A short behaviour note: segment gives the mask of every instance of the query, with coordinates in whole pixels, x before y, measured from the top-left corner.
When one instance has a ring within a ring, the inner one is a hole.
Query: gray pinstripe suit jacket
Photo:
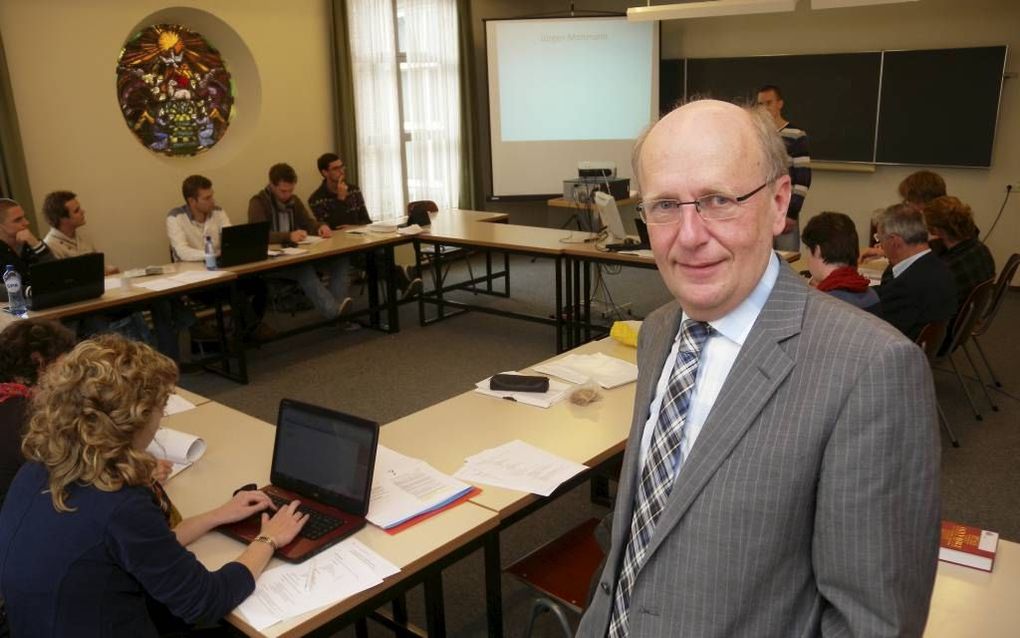
[[[635,583],[630,611],[630,636],[917,636],[923,632],[936,568],[939,525],[939,438],[930,370],[921,350],[889,325],[830,296],[812,290],[786,265],[744,344],[691,453],[682,466]],[[616,579],[631,520],[640,438],[658,378],[681,319],[681,308],[674,302],[648,315],[640,334],[635,409],[617,497],[610,551],[593,599],[580,625],[578,636],[600,637],[606,634]]]

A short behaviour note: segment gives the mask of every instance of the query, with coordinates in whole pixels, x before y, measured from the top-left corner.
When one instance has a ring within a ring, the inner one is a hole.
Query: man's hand
[[[108,276],[120,273],[118,266],[108,265],[104,267],[104,275]]]
[[[860,254],[858,263],[861,264],[871,260],[885,257],[884,251],[880,245],[876,245],[865,249]]]
[[[345,200],[348,196],[349,192],[349,188],[345,181],[341,179],[338,183],[337,188],[337,198],[340,200]]]
[[[307,238],[307,232],[299,229],[290,232],[290,241],[294,243],[298,243],[303,240]]]
[[[32,234],[31,229],[25,229],[17,232],[15,236],[17,242],[26,243],[32,248],[38,247],[41,242]]]
[[[330,228],[327,224],[324,224],[319,227],[318,231],[318,235],[323,238],[329,238],[332,236],[332,232]]]

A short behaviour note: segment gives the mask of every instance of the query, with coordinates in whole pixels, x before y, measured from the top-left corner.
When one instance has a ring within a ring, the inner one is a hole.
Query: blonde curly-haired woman
[[[220,619],[253,592],[255,580],[273,555],[274,546],[290,543],[306,521],[293,502],[270,517],[264,510],[271,506],[267,496],[255,491],[241,492],[221,507],[181,522],[171,531],[160,492],[153,488],[152,477],[156,461],[145,450],[158,428],[163,408],[177,378],[176,364],[145,345],[109,334],[81,343],[44,373],[32,398],[33,411],[22,448],[26,461],[12,484],[0,516],[0,592],[5,600],[13,636],[155,636],[180,620],[190,623]],[[262,511],[262,536],[233,561],[210,573],[184,546],[220,524],[239,520]]]

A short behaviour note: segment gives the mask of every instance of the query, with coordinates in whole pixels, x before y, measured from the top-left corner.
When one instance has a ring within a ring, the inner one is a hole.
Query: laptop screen
[[[318,407],[284,399],[280,406],[272,469],[272,484],[355,514],[364,514],[367,510],[378,437],[378,426],[373,422]]]

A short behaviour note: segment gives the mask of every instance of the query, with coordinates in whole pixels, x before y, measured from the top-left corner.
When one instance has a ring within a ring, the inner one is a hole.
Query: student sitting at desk
[[[804,228],[801,239],[809,251],[806,261],[812,277],[812,283],[820,290],[873,314],[880,315],[880,301],[876,292],[871,289],[869,280],[858,272],[857,265],[859,249],[857,232],[853,221],[845,214],[834,212],[822,212],[811,219]]]
[[[36,263],[49,261],[54,258],[47,245],[32,234],[25,212],[16,201],[0,197],[0,270],[7,265],[13,265],[21,276],[23,290],[30,285],[30,266]],[[0,300],[7,301],[6,287],[0,287]]]
[[[5,600],[12,635],[155,636],[159,626],[214,620],[224,616],[254,591],[255,579],[269,562],[276,546],[291,542],[307,519],[296,512],[296,500],[270,517],[263,511],[271,505],[267,495],[253,491],[241,492],[223,506],[183,521],[171,531],[166,518],[167,501],[159,499],[150,481],[156,460],[145,451],[159,427],[164,405],[177,378],[175,364],[147,346],[111,334],[83,342],[45,371],[33,396],[33,412],[23,446],[27,461],[14,480],[0,516],[0,592]],[[233,561],[210,573],[185,546],[222,523],[241,520],[263,510],[261,535]]]
[[[298,178],[292,166],[281,163],[272,166],[269,171],[269,184],[249,199],[248,222],[270,221],[271,226],[270,243],[299,243],[312,234],[326,239],[333,235],[329,225],[316,221],[293,191]],[[295,280],[321,315],[328,320],[339,319],[351,306],[352,300],[348,295],[348,276],[349,264],[347,256],[317,261],[316,267],[309,263],[299,264],[276,274]],[[318,277],[317,266],[328,272],[329,287],[324,286]],[[344,329],[356,329],[357,325],[344,322]]]
[[[9,324],[0,334],[0,507],[16,473],[24,462],[21,452],[21,440],[25,429],[27,408],[31,390],[42,371],[59,357],[74,347],[76,341],[72,332],[59,323],[43,319],[29,318]]]

